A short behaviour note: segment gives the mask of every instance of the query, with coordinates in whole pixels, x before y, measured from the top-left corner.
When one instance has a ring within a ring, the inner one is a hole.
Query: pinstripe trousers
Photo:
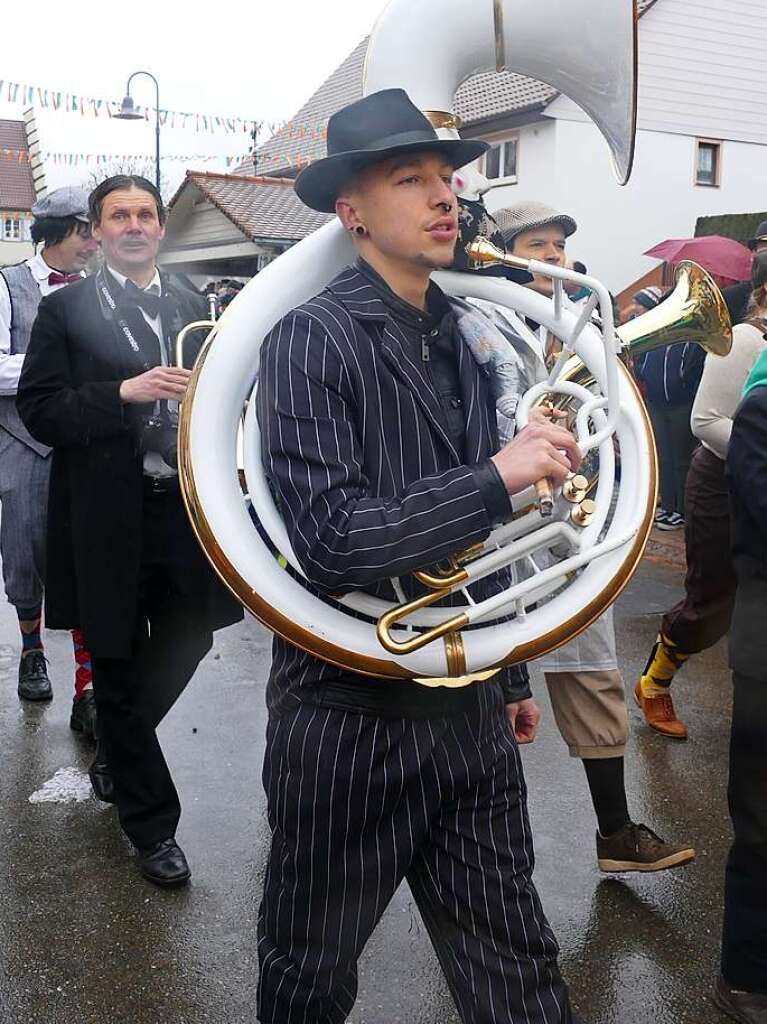
[[[0,520],[0,547],[6,595],[9,602],[17,608],[30,609],[40,604],[43,596],[45,568],[46,525],[51,458],[42,456],[4,429],[0,428],[0,502],[2,506],[2,516]]]
[[[568,1024],[573,1020],[567,992],[556,962],[558,949],[532,881],[533,853],[521,762],[497,687],[481,683],[468,710],[447,717],[388,718],[299,702],[269,720],[264,775],[273,841],[259,917],[259,961],[258,1020],[264,1024],[342,1024],[357,998],[357,958],[402,879],[409,883],[463,1021],[476,1024]]]

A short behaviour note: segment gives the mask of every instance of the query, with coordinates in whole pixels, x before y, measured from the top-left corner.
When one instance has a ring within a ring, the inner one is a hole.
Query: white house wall
[[[606,145],[593,124],[562,120],[539,126],[526,128],[520,133],[518,183],[488,192],[487,206],[491,210],[525,199],[538,199],[574,216],[580,228],[569,244],[569,254],[581,260],[616,293],[658,264],[640,253],[665,238],[692,236],[697,218],[713,214],[754,212],[767,209],[767,146],[732,142],[722,144],[721,188],[694,186],[695,137],[640,130],[634,172],[628,185],[621,187],[615,182]]]
[[[710,138],[767,144],[767,120],[763,114],[767,105],[767,77],[764,73],[764,56],[767,51],[767,5],[764,0],[659,0],[639,21],[639,48],[640,62],[638,128]],[[547,109],[548,114],[560,118],[584,120],[586,116],[570,101],[560,96]]]

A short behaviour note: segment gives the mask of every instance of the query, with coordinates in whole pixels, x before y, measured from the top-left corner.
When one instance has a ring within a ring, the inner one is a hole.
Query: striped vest
[[[0,272],[7,283],[11,301],[11,354],[21,354],[26,353],[30,340],[32,328],[42,296],[38,284],[25,262],[4,269]],[[32,438],[20,418],[16,408],[16,400],[14,395],[0,396],[0,427],[43,457],[49,455],[51,449]]]

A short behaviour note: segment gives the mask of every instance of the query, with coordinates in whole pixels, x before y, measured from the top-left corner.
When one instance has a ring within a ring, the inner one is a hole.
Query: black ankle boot
[[[40,648],[23,653],[19,664],[18,677],[18,694],[20,698],[30,701],[50,701],[53,696],[51,684],[47,674],[47,667],[44,653]]]

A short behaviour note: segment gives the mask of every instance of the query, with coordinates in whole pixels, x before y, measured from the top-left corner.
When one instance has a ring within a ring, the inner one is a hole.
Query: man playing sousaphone
[[[282,318],[262,346],[258,399],[264,465],[280,504],[291,543],[310,584],[326,594],[361,588],[394,601],[393,576],[412,594],[411,572],[486,538],[493,526],[511,517],[510,496],[546,476],[559,483],[581,462],[573,435],[542,418],[498,450],[495,408],[487,380],[462,339],[451,305],[429,278],[432,271],[452,265],[457,235],[457,203],[450,186],[452,172],[484,152],[485,143],[440,139],[402,89],[374,93],[333,115],[328,126],[328,157],[305,168],[295,184],[300,198],[313,209],[336,213],[354,242],[359,257],[320,294]],[[267,695],[269,714],[264,776],[273,835],[259,922],[259,1020],[265,1024],[341,1024],[355,1004],[358,956],[400,882],[407,878],[464,1022],[567,1024],[574,1019],[557,963],[557,946],[532,882],[533,852],[518,744],[533,741],[539,717],[523,666],[504,670],[491,680],[456,689],[420,687],[416,682],[367,679],[318,660],[277,637]],[[496,574],[472,587],[474,599],[498,592],[508,581]]]

